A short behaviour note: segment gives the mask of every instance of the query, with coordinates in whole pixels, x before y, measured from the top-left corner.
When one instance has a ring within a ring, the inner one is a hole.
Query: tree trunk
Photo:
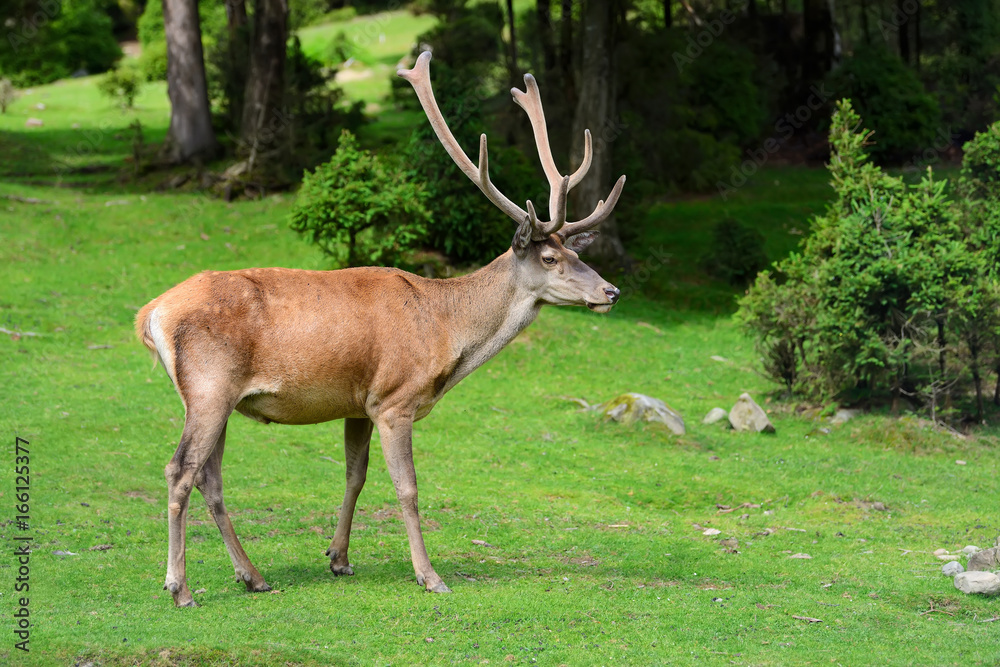
[[[565,99],[570,102],[575,99],[575,91],[573,87],[573,21],[572,14],[573,0],[561,0],[561,33],[559,53],[559,62],[564,89]]]
[[[166,145],[167,156],[171,161],[185,162],[213,157],[217,149],[217,142],[212,128],[206,81],[197,0],[162,0],[168,63],[167,69],[168,93],[171,105],[171,116]]]
[[[573,125],[571,158],[574,170],[582,161],[584,150],[584,129],[590,129],[593,137],[593,160],[589,173],[570,194],[570,204],[576,216],[581,218],[590,214],[601,200],[606,199],[617,174],[612,173],[612,145],[622,131],[615,119],[615,82],[612,62],[614,47],[614,17],[612,0],[585,0],[581,36],[582,45],[580,75],[577,87],[579,93]],[[601,234],[591,247],[590,254],[602,263],[623,266],[626,261],[626,255],[619,237],[616,220],[613,214],[601,224]]]
[[[229,126],[235,131],[239,131],[244,105],[244,100],[249,64],[249,30],[245,0],[227,0],[225,4],[227,15],[228,49],[231,70],[227,87]]]
[[[917,7],[914,19],[915,44],[914,59],[914,63],[917,70],[920,71],[921,61],[922,46],[921,27],[921,17],[922,9],[920,0],[917,0]]]
[[[663,0],[664,20],[664,27],[669,30],[672,26],[672,8],[673,0]]]
[[[510,41],[508,49],[509,66],[508,66],[511,85],[516,86],[520,84],[520,73],[517,60],[517,41],[515,23],[515,18],[513,0],[506,0],[506,4],[508,24],[508,28],[510,36]]]
[[[909,65],[910,61],[910,52],[909,23],[907,15],[904,9],[905,0],[897,0],[896,6],[897,14],[901,23],[898,27],[898,39],[899,53],[901,58],[905,64]]]
[[[543,55],[543,64],[545,73],[551,72],[555,68],[556,59],[551,9],[551,0],[538,0],[536,8],[539,33]]]
[[[832,17],[828,0],[803,0],[803,11],[804,37],[802,43],[801,76],[799,84],[802,91],[808,90],[809,86],[824,78],[831,68],[834,60],[836,48]]]
[[[280,139],[288,130],[288,120],[282,113],[284,98],[288,8],[286,0],[257,0],[253,33],[250,52],[250,69],[246,88],[241,127],[241,152],[249,155],[252,162],[260,152],[273,150],[280,146]]]

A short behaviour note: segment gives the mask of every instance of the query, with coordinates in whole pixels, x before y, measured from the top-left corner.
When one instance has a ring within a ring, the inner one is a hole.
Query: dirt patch
[[[157,504],[159,501],[140,491],[128,491],[124,493],[124,495],[131,498],[137,498],[151,504]]]

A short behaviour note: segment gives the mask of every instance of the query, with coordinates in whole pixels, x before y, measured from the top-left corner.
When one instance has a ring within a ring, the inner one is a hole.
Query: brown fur
[[[388,468],[403,507],[417,579],[429,590],[448,590],[428,561],[419,527],[411,444],[412,421],[423,418],[449,389],[500,350],[535,318],[542,303],[590,305],[594,309],[610,308],[612,288],[555,237],[532,243],[519,254],[509,251],[478,272],[451,280],[430,280],[392,268],[359,268],[328,272],[273,268],[200,273],[171,289],[138,311],[136,335],[165,367],[187,410],[181,442],[167,467],[171,537],[166,586],[179,606],[194,604],[184,578],[184,523],[191,486],[200,488],[212,507],[238,576],[250,590],[266,590],[266,584],[240,546],[222,502],[221,457],[226,421],[233,410],[264,423],[307,424],[347,418],[348,486],[337,532],[328,552],[334,574],[353,574],[346,554],[353,508],[364,481],[372,424],[379,427]]]

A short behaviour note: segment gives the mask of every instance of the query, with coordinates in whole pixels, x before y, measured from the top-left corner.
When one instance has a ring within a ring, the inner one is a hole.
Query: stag
[[[165,584],[177,606],[197,606],[185,580],[185,525],[192,487],[199,488],[218,526],[238,578],[251,593],[270,589],[240,544],[226,510],[221,469],[228,419],[234,410],[263,423],[310,424],[345,418],[346,491],[333,539],[326,553],[333,575],[354,575],[347,553],[354,510],[366,478],[372,429],[378,427],[385,461],[401,507],[417,583],[433,593],[450,592],[428,558],[420,527],[416,478],[412,452],[412,423],[427,416],[448,390],[496,354],[535,319],[542,305],[583,305],[596,312],[609,312],[620,292],[579,259],[578,254],[597,236],[594,228],[610,214],[622,191],[624,175],[590,215],[576,222],[566,222],[567,192],[586,175],[593,152],[588,130],[584,161],[572,175],[562,176],[552,159],[538,87],[531,74],[525,76],[526,91],[512,89],[514,100],[527,112],[550,191],[548,221],[540,220],[530,200],[524,210],[498,191],[489,179],[486,135],[481,136],[478,166],[461,149],[437,106],[429,79],[430,53],[421,53],[413,69],[397,72],[411,83],[440,142],[458,165],[494,204],[518,224],[509,250],[475,273],[446,280],[427,279],[396,269],[371,267],[321,271],[268,268],[201,272],[169,290],[138,311],[136,334],[168,374],[186,409],[180,444],[165,468],[168,491],[169,546]]]

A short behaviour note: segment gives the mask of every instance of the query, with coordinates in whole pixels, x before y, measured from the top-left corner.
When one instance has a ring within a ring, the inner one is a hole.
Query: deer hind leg
[[[419,519],[417,485],[412,453],[412,418],[395,418],[391,416],[382,416],[377,421],[381,438],[381,442],[389,473],[394,485],[401,507],[408,538],[413,566],[418,584],[424,586],[426,591],[447,594],[450,590],[433,568],[429,560],[422,536]]]
[[[330,558],[330,568],[334,575],[354,575],[348,559],[348,550],[353,517],[357,500],[365,482],[369,459],[369,448],[373,427],[372,421],[366,418],[347,418],[345,424],[346,490],[333,539],[326,553]]]
[[[212,452],[205,464],[195,478],[195,484],[203,496],[209,509],[219,529],[234,568],[237,581],[244,583],[248,592],[262,592],[271,590],[259,572],[250,561],[236,535],[224,502],[221,466],[225,446],[226,432],[225,424]]]
[[[231,410],[216,410],[197,411],[189,404],[183,433],[177,449],[164,471],[168,486],[168,511],[169,545],[166,576],[164,589],[171,592],[176,606],[181,607],[197,606],[186,583],[185,560],[185,544],[186,522],[190,496],[196,477],[210,457],[224,429]]]

